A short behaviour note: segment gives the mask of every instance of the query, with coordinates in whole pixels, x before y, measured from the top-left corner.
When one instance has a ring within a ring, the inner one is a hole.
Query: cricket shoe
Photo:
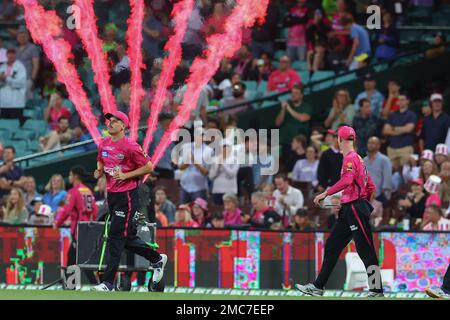
[[[115,291],[113,286],[105,283],[100,283],[102,284],[97,285],[92,288],[92,291],[96,291],[111,292]]]
[[[155,285],[160,282],[163,277],[165,265],[166,265],[168,259],[166,254],[161,254],[161,259],[157,262],[152,264],[153,274],[152,278],[153,286],[157,286]]]
[[[436,287],[434,288],[429,288],[425,291],[427,295],[433,298],[442,299],[450,299],[450,294],[446,293],[442,288]]]
[[[383,298],[384,296],[383,292],[373,292],[371,291],[364,297],[369,298]]]
[[[314,296],[323,296],[323,294],[324,290],[322,289],[317,288],[314,284],[310,283],[305,285],[295,284],[295,288],[301,292],[307,295]]]

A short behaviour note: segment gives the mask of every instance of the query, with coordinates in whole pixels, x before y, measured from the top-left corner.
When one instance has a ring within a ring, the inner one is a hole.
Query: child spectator
[[[3,222],[11,224],[24,224],[28,222],[28,218],[29,214],[25,203],[24,196],[22,192],[19,188],[12,188],[6,201],[6,205],[3,209]]]

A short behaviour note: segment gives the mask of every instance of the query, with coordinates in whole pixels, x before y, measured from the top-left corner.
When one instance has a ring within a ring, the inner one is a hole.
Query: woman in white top
[[[235,158],[232,154],[232,146],[226,141],[224,141],[222,151],[215,158],[210,168],[209,173],[209,177],[212,181],[212,192],[213,200],[216,205],[223,205],[223,200],[222,198],[225,193],[230,193],[237,194],[238,191],[237,178],[239,166]]]
[[[317,158],[317,151],[315,147],[309,146],[306,150],[306,159],[302,159],[297,161],[294,167],[292,174],[292,180],[300,182],[311,182],[314,187],[317,186],[318,182],[317,173],[319,161]]]

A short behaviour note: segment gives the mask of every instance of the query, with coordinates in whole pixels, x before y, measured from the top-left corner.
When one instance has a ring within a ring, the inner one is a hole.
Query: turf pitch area
[[[318,297],[296,296],[249,296],[227,295],[180,293],[175,293],[121,292],[103,292],[81,291],[53,290],[46,291],[40,290],[0,290],[0,300],[367,300],[369,299],[359,297],[355,298],[337,297]],[[412,299],[394,298],[376,298],[386,300],[410,300]],[[422,300],[415,297],[414,300]]]

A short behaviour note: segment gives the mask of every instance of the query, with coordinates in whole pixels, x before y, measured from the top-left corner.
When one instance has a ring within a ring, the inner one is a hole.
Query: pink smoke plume
[[[94,80],[98,87],[99,94],[104,113],[112,112],[117,110],[116,104],[109,81],[110,80],[106,54],[103,50],[103,41],[98,36],[98,30],[96,22],[97,19],[95,15],[93,4],[94,0],[74,0],[74,4],[80,8],[80,28],[76,28],[76,31],[81,40],[91,62],[94,73]]]
[[[166,97],[166,89],[172,85],[175,71],[181,60],[182,50],[181,43],[184,37],[187,27],[188,19],[192,12],[194,4],[194,0],[182,0],[174,5],[171,15],[175,24],[174,29],[175,33],[171,36],[165,46],[164,50],[170,54],[163,59],[162,70],[153,101],[150,108],[151,114],[147,122],[148,126],[143,145],[143,149],[147,152],[152,141],[154,133],[157,127],[158,119],[158,115],[161,111]]]
[[[80,116],[81,120],[85,125],[94,140],[96,144],[100,144],[101,136],[97,128],[97,119],[93,113],[88,99],[84,91],[75,66],[70,61],[73,57],[70,44],[61,38],[62,34],[62,22],[54,11],[47,11],[35,0],[14,0],[20,5],[24,5],[24,16],[26,24],[35,43],[42,45],[44,52],[53,64],[57,73],[58,80],[65,84],[70,99],[74,104]]]
[[[207,49],[205,50],[206,58],[196,58],[190,68],[190,75],[187,81],[187,88],[184,94],[182,103],[179,107],[177,116],[171,122],[168,129],[163,136],[151,159],[155,167],[172,141],[172,137],[176,135],[180,127],[184,125],[189,118],[191,111],[196,108],[198,98],[203,88],[204,88],[220,66],[220,61],[225,57],[232,57],[235,52],[240,48],[242,39],[242,27],[250,28],[257,20],[261,21],[265,16],[269,0],[238,0],[230,15],[225,22],[225,33],[221,34],[214,34],[206,39],[207,45]]]
[[[137,138],[137,131],[140,118],[141,104],[144,93],[142,86],[142,74],[141,69],[145,68],[145,67],[142,61],[142,44],[143,40],[142,31],[142,26],[144,17],[145,5],[143,0],[130,0],[131,13],[127,22],[128,26],[126,36],[128,47],[127,53],[130,61],[131,78],[130,91],[130,138],[135,141]]]

